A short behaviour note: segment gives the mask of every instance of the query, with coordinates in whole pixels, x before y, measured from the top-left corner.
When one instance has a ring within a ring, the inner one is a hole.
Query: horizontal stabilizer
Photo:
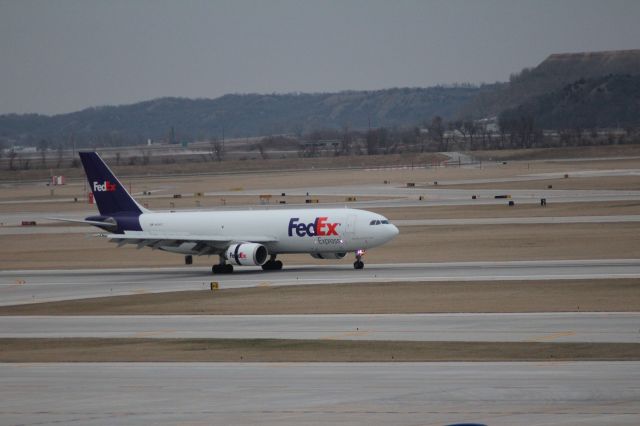
[[[104,222],[100,221],[96,221],[80,219],[59,218],[57,217],[46,217],[45,219],[65,222],[83,224],[105,228],[109,229],[110,228],[115,230],[117,228],[117,224],[115,223]]]

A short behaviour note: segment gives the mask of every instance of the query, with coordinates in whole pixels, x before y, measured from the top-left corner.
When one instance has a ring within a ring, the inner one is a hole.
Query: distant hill
[[[374,91],[348,91],[336,93],[297,94],[232,94],[213,99],[162,98],[128,105],[96,107],[72,113],[50,116],[32,114],[0,116],[0,143],[34,145],[44,138],[52,145],[69,142],[72,137],[78,147],[91,145],[108,146],[140,144],[150,138],[156,140],[190,141],[224,137],[231,138],[291,134],[300,135],[322,129],[337,129],[364,130],[369,127],[406,128],[428,123],[436,116],[449,120],[491,117],[501,113],[510,114],[517,109],[535,114],[534,121],[538,126],[571,127],[580,122],[581,127],[611,126],[614,118],[621,114],[628,117],[617,121],[633,123],[633,115],[637,108],[637,99],[626,95],[624,90],[636,90],[634,75],[640,74],[640,50],[553,54],[535,67],[511,76],[510,81],[477,87],[469,85],[425,88],[398,88]],[[612,75],[627,76],[605,80],[599,78]],[[573,100],[578,97],[584,104]],[[579,81],[568,89],[562,89]]]
[[[521,117],[534,117],[535,124],[538,128],[553,129],[628,128],[640,128],[640,75],[609,75],[602,77],[587,79],[581,79],[558,90],[529,100],[514,108],[509,109],[500,114],[500,120],[509,120]]]
[[[21,115],[12,114],[0,116],[0,139],[34,142],[44,137],[54,143],[61,141],[67,142],[72,133],[80,146],[92,141],[103,145],[116,145],[134,142],[141,143],[148,138],[168,140],[173,127],[176,139],[221,137],[224,130],[225,137],[246,137],[279,134],[299,134],[325,128],[340,129],[347,125],[351,129],[365,129],[370,125],[374,127],[414,126],[439,115],[446,119],[452,117],[462,106],[483,89],[471,86],[458,87],[402,88],[374,91],[352,91],[316,94],[228,95],[215,99],[163,98],[129,105],[97,107],[67,114],[48,116],[31,114]]]
[[[512,75],[509,82],[496,85],[494,90],[480,93],[467,105],[458,113],[462,116],[471,116],[475,118],[494,116],[504,110],[513,108],[535,97],[556,91],[571,83],[584,79],[589,79],[614,74],[640,74],[640,49],[632,50],[573,53],[552,54],[536,67],[524,70],[518,74]]]

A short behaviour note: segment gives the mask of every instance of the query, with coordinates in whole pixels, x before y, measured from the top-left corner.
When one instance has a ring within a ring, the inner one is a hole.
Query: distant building
[[[476,124],[490,133],[498,133],[499,131],[498,117],[496,116],[492,116],[494,117],[489,117],[478,120],[475,121]]]

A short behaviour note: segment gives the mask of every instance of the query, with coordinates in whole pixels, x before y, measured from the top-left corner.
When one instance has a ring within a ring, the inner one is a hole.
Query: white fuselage
[[[197,236],[211,235],[222,238],[226,237],[235,242],[249,242],[266,237],[273,239],[264,243],[270,254],[291,253],[341,253],[359,250],[364,250],[383,244],[392,239],[398,234],[398,229],[382,216],[368,211],[343,208],[345,209],[296,209],[250,210],[203,212],[172,212],[144,213],[139,217],[140,225],[145,233],[172,234],[190,234]],[[159,247],[168,251],[189,254],[193,253],[195,244],[184,244],[177,247]]]

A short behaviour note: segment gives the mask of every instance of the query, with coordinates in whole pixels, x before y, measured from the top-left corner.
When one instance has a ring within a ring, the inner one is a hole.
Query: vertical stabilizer
[[[79,154],[92,192],[100,214],[104,216],[111,216],[121,214],[127,214],[138,215],[146,211],[133,199],[113,173],[96,152],[80,152]]]

